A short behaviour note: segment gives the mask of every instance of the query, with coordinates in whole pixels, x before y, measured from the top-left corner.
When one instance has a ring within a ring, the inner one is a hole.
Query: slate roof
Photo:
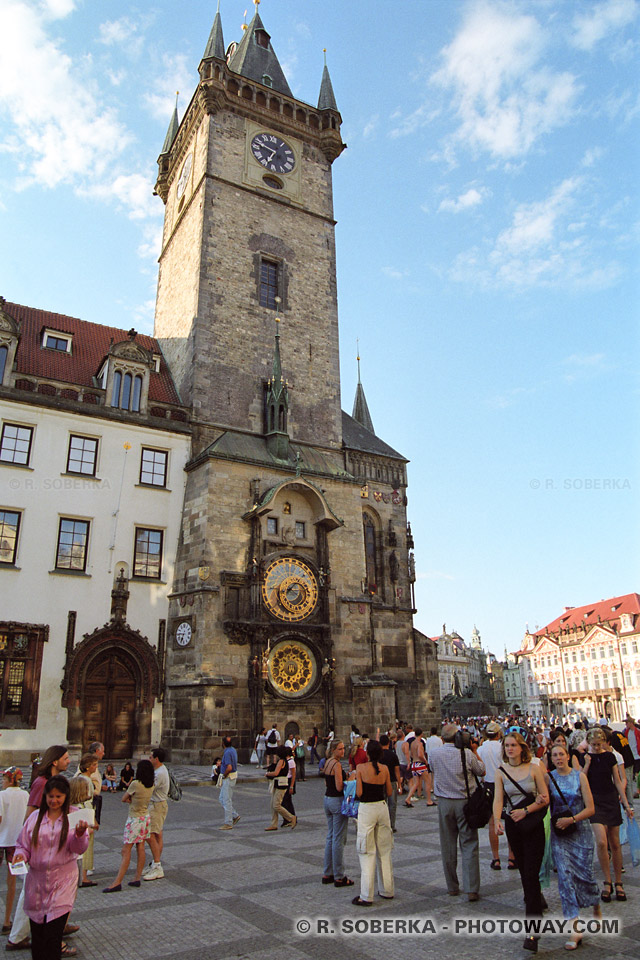
[[[262,84],[264,75],[268,75],[272,82],[272,89],[293,98],[293,95],[269,40],[268,46],[264,47],[256,42],[256,31],[263,31],[268,36],[257,11],[242,39],[228,64],[230,70],[247,78],[258,82]]]
[[[94,386],[93,379],[97,374],[110,348],[111,342],[118,343],[129,339],[127,331],[13,303],[5,302],[4,311],[20,324],[20,338],[16,355],[16,373],[84,386]],[[159,374],[151,370],[149,384],[149,401],[180,405],[180,400],[158,343],[154,338],[139,333],[135,341],[149,351],[161,357]],[[69,353],[42,347],[42,332],[45,327],[72,336],[72,349]]]
[[[352,414],[352,418],[374,435],[375,431],[362,384],[358,381]]]
[[[342,422],[343,444],[348,449],[374,454],[408,463],[407,459],[342,410]]]
[[[267,440],[261,436],[227,430],[196,458],[197,462],[208,456],[264,465],[274,468],[294,470],[299,466],[301,474],[320,475],[334,477],[350,478],[350,474],[344,471],[340,455],[336,454],[333,458],[328,452],[309,446],[290,443],[288,460],[284,461],[272,455],[268,447]],[[295,456],[299,454],[300,460]]]
[[[568,609],[548,625],[538,630],[532,635],[536,637],[542,637],[555,634],[572,627],[582,627],[596,625],[600,622],[605,623],[619,627],[620,614],[627,613],[632,615],[634,623],[637,623],[637,616],[640,612],[640,596],[636,592],[621,596],[574,608]]]
[[[161,156],[170,152],[174,140],[179,128],[179,124],[177,104],[175,105],[165,139],[161,152]]]
[[[225,50],[220,12],[218,11],[215,16],[212,28],[205,51],[203,55],[203,59],[214,57],[225,60]]]
[[[329,73],[326,63],[323,72],[317,108],[320,110],[327,109],[338,110],[336,101]]]

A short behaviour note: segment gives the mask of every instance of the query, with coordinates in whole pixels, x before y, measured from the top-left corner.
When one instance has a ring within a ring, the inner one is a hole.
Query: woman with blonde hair
[[[497,836],[506,833],[521,880],[524,894],[526,915],[541,918],[543,907],[539,876],[545,849],[544,814],[550,800],[542,766],[531,762],[531,752],[521,733],[511,732],[504,737],[502,754],[503,762],[495,772],[495,790],[493,812]],[[524,940],[523,948],[535,953],[538,948],[538,937],[530,936]],[[505,817],[503,812],[505,802],[510,805]]]
[[[624,806],[630,819],[634,814],[633,808],[629,803],[626,796],[626,782],[623,786],[615,755],[608,749],[606,735],[599,726],[587,731],[588,752],[585,758],[584,770],[593,796],[595,812],[591,819],[595,835],[597,856],[605,879],[601,897],[604,902],[611,902],[614,885],[611,880],[611,874],[608,850],[610,846],[615,878],[615,891],[616,901],[627,901],[621,878],[622,872],[622,855],[619,838],[619,828],[622,822],[620,803]]]
[[[337,887],[353,886],[353,881],[345,875],[344,864],[344,848],[346,841],[349,817],[342,813],[342,803],[344,791],[344,774],[341,763],[344,757],[345,749],[344,741],[334,740],[330,747],[323,772],[325,783],[324,810],[327,821],[327,834],[324,855],[323,884],[333,884]]]
[[[349,766],[351,771],[355,771],[356,767],[361,764],[367,762],[368,758],[364,745],[364,739],[360,736],[356,736],[350,748],[349,755]]]

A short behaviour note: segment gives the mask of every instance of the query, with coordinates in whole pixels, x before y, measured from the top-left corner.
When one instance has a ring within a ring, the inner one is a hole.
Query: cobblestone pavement
[[[487,831],[481,831],[481,900],[470,905],[465,897],[449,898],[444,888],[438,838],[438,812],[421,801],[411,810],[399,806],[393,858],[396,889],[395,901],[376,900],[374,908],[363,910],[350,904],[358,889],[359,868],[355,845],[355,824],[350,824],[346,852],[347,873],[356,880],[356,887],[339,889],[320,883],[326,826],[322,808],[323,784],[314,777],[299,785],[295,803],[300,822],[296,829],[267,833],[269,796],[260,772],[241,768],[234,799],[241,819],[233,831],[221,832],[222,816],[218,791],[208,782],[209,768],[173,768],[182,781],[204,779],[199,786],[185,786],[181,802],[169,804],[163,859],[165,878],[107,896],[100,891],[114,879],[119,864],[121,837],[127,811],[117,794],[104,795],[103,825],[95,840],[96,887],[79,890],[72,918],[82,926],[71,940],[85,960],[165,960],[221,960],[234,957],[255,960],[324,960],[348,956],[350,960],[442,960],[449,954],[459,960],[519,960],[529,955],[522,950],[523,935],[453,936],[454,919],[491,921],[501,917],[522,918],[523,905],[518,873],[506,871],[506,846],[502,846],[503,871],[491,871]],[[580,960],[637,960],[640,953],[640,868],[633,869],[625,846],[627,903],[603,905],[605,917],[623,920],[622,936],[586,936]],[[386,936],[363,935],[356,930],[347,935],[303,936],[295,932],[296,922],[308,920],[314,930],[319,919],[330,929],[341,930],[341,920],[361,923],[397,919],[431,920],[436,933]],[[565,958],[564,936],[555,934],[541,939],[539,957]],[[554,881],[546,894],[553,917],[562,915]]]

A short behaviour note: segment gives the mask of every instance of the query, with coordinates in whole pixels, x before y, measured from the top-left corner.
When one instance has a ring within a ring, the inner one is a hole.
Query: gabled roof
[[[230,70],[247,78],[263,84],[265,74],[271,79],[271,85],[273,89],[289,97],[293,95],[270,42],[270,38],[262,23],[260,16],[257,12],[245,32],[243,37],[228,64]],[[258,41],[258,35],[266,38],[267,46],[262,46]]]
[[[95,386],[93,381],[109,351],[111,344],[129,340],[127,331],[13,303],[6,302],[3,310],[20,323],[20,337],[15,360],[16,372],[28,376],[39,377],[82,386]],[[151,371],[149,383],[149,400],[164,403],[181,404],[159,345],[155,339],[138,333],[136,340],[143,348],[161,357],[159,374]],[[70,354],[42,347],[42,333],[45,328],[72,336],[72,348]]]
[[[640,612],[640,595],[634,593],[625,595],[574,608],[566,609],[563,613],[548,625],[536,631],[532,636],[540,638],[548,634],[552,635],[573,627],[585,627],[605,623],[619,625],[620,616],[624,613],[630,614],[635,618]]]
[[[407,463],[408,460],[342,410],[342,425],[343,443],[346,448],[362,452],[375,454]]]

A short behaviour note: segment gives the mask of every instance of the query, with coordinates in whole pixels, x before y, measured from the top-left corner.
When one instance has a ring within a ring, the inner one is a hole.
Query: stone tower
[[[352,721],[371,732],[400,716],[432,720],[438,695],[430,679],[433,644],[413,629],[413,545],[406,518],[406,459],[376,436],[360,380],[352,418],[341,411],[332,180],[332,163],[345,148],[340,135],[341,119],[325,65],[317,108],[294,98],[257,12],[239,43],[225,46],[218,12],[199,69],[199,84],[180,124],[174,113],[159,160],[158,192],[166,206],[155,329],[184,403],[191,409],[193,456],[187,467],[183,523],[172,590],[168,632],[163,737],[176,759],[206,762],[228,732],[246,752],[261,727],[278,721],[280,730],[308,736],[313,725],[345,734]]]

